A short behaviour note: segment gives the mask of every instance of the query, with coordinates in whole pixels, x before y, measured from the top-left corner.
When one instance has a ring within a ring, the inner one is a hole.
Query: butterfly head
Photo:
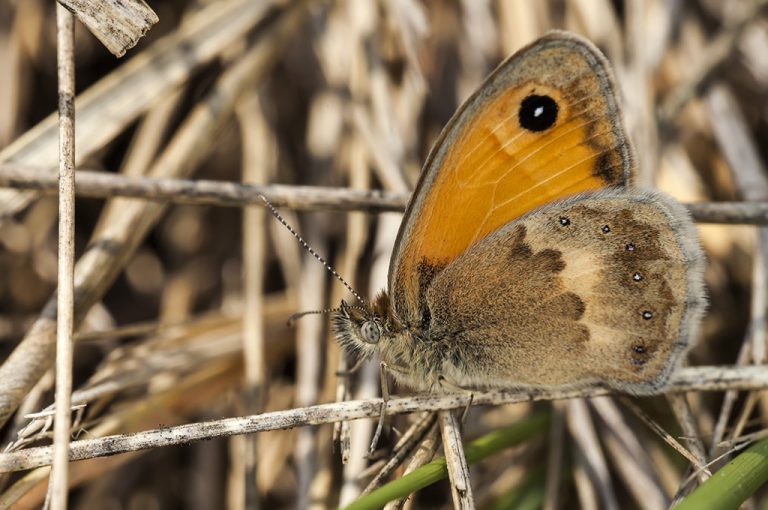
[[[374,354],[381,342],[386,340],[391,334],[391,324],[389,310],[389,300],[385,293],[381,293],[373,303],[360,306],[353,306],[343,301],[333,319],[333,327],[337,340],[347,352],[356,356],[367,358]]]

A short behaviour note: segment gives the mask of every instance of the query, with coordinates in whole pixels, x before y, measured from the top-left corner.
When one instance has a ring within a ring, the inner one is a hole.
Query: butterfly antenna
[[[314,310],[299,312],[292,314],[287,321],[287,326],[291,327],[300,319],[308,315],[319,315],[338,312],[341,308],[330,308],[322,310]]]
[[[360,310],[364,312],[367,309],[363,306],[353,305],[348,305],[344,302],[342,307],[333,308],[329,308],[321,310],[314,310],[299,312],[295,313],[288,318],[287,325],[291,328],[297,321],[305,316],[315,314],[319,315],[338,312],[342,310],[342,308],[349,309],[355,309]]]
[[[353,294],[361,304],[366,305],[366,301],[348,284],[346,280],[331,267],[323,257],[322,257],[293,229],[264,195],[258,195],[272,214],[300,243],[303,247],[306,250],[320,262],[335,277]],[[335,310],[328,310],[324,311],[320,311],[302,312],[298,314],[294,314],[291,319],[298,315],[316,313],[326,313]]]

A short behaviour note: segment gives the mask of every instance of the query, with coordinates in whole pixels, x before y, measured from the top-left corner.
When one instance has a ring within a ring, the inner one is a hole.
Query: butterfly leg
[[[369,456],[373,455],[376,448],[382,432],[386,413],[386,409],[389,398],[389,392],[386,375],[387,365],[383,360],[380,364],[380,379],[382,398],[383,401],[380,412],[379,419],[368,453]]]
[[[340,370],[336,371],[336,377],[347,377],[352,375],[358,371],[362,366],[369,358],[365,357],[361,357],[351,368],[344,370]]]
[[[465,388],[450,381],[445,378],[444,376],[440,375],[438,380],[440,385],[445,389],[453,390],[452,391],[469,395],[469,400],[462,414],[461,421],[463,423],[465,423],[470,408],[473,402],[474,397],[474,393],[471,389]]]
[[[381,360],[380,365],[380,380],[382,397],[383,401],[380,413],[379,420],[376,430],[369,449],[369,457],[373,454],[376,448],[383,429],[387,404],[390,396],[387,379],[387,372],[389,371],[404,374],[408,374],[405,370],[399,367],[389,365]]]

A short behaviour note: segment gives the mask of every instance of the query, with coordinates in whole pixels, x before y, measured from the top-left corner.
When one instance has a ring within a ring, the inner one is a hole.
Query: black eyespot
[[[637,367],[642,367],[649,361],[647,356],[648,352],[646,347],[642,344],[638,344],[631,347],[634,355],[631,355],[629,360],[631,364]]]
[[[628,243],[625,247],[627,251],[633,252],[634,250],[635,252],[636,247],[634,243]]]
[[[566,226],[570,225],[571,222],[569,218],[565,217],[561,217],[560,216],[559,221],[562,226]]]
[[[604,225],[601,229],[601,231],[605,234],[607,234],[611,232],[609,225]]]
[[[520,126],[530,131],[537,132],[543,131],[554,125],[557,119],[558,111],[558,105],[550,96],[530,95],[522,101],[518,115]]]
[[[653,315],[651,311],[646,310],[642,312],[642,316],[644,320],[648,320],[652,319]]]
[[[642,280],[643,278],[643,277],[640,272],[635,272],[632,277],[634,281],[638,282]]]

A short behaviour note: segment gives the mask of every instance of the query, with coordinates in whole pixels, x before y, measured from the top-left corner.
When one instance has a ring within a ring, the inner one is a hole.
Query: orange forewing
[[[627,184],[633,164],[632,149],[624,134],[611,77],[603,57],[589,42],[560,33],[554,33],[517,53],[499,67],[455,115],[432,150],[401,227],[390,267],[390,295],[398,315],[405,320],[418,320],[420,293],[434,274],[473,244],[510,221],[546,203],[584,191]],[[535,132],[521,127],[518,117],[521,101],[532,94],[549,96],[558,104],[556,124],[543,131]]]

